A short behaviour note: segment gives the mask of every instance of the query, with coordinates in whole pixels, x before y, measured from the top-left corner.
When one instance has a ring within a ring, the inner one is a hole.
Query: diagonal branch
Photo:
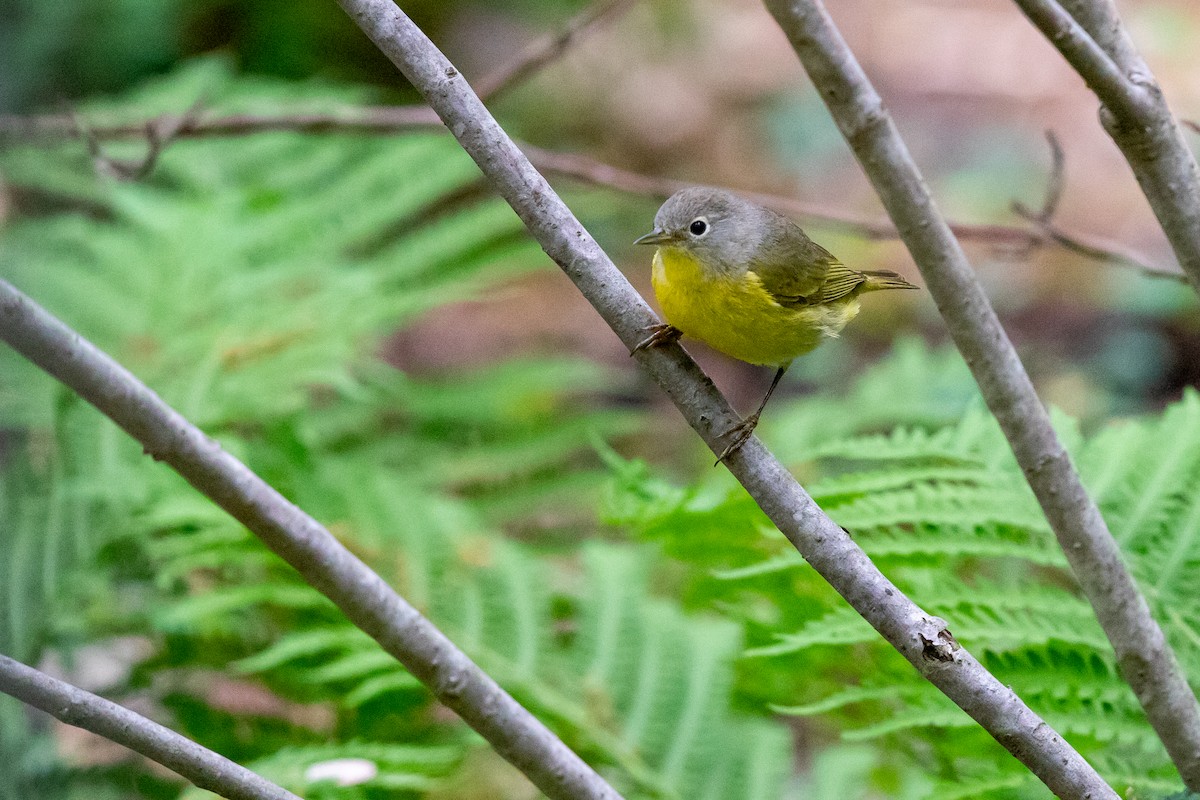
[[[314,519],[303,512],[179,414],[120,365],[8,283],[0,279],[0,338],[82,396],[143,444],[147,454],[166,463],[255,534],[410,671],[445,705],[452,709],[550,797],[559,800],[617,800],[618,794],[571,750],[477,666],[443,634]]]
[[[1069,745],[955,641],[940,618],[930,617],[888,581],[850,536],[827,516],[779,462],[754,437],[726,461],[733,474],[804,557],[829,583],[926,677],[983,726],[1060,796],[1115,800],[1116,795]],[[632,351],[656,318],[639,295],[491,115],[451,63],[391,0],[338,0],[343,8],[423,95],[542,246]],[[723,397],[677,344],[636,352],[638,361],[665,391],[714,453],[723,449],[722,437],[738,420]]]
[[[428,106],[381,106],[326,112],[299,112],[280,115],[237,114],[204,118],[195,112],[185,115],[168,115],[144,122],[88,125],[86,134],[99,140],[147,136],[147,128],[159,126],[172,131],[172,138],[197,138],[250,135],[282,131],[316,134],[347,133],[382,134],[444,126]],[[1136,270],[1145,276],[1187,283],[1187,277],[1177,271],[1151,266],[1119,244],[1093,235],[1071,233],[1030,220],[1037,230],[998,224],[981,224],[949,221],[952,231],[961,239],[1020,251],[1044,246],[1051,241],[1064,248],[1099,262]],[[663,199],[691,183],[624,170],[583,154],[558,152],[522,143],[521,148],[540,171],[630,193]],[[769,193],[737,191],[741,195],[786,214],[837,227],[871,239],[895,239],[899,234],[888,221],[879,221]],[[21,117],[0,115],[0,138],[48,140],[79,135],[71,116]]]
[[[1073,17],[1055,0],[1014,0],[1026,15],[1050,41],[1096,94],[1104,99],[1105,104],[1115,112],[1135,116],[1143,113],[1143,105],[1148,99],[1142,89],[1129,81],[1111,57]]]
[[[1097,507],[1084,488],[1021,363],[959,245],[940,214],[914,162],[877,94],[819,0],[767,0],[768,7],[784,30],[839,127],[880,196],[918,266],[956,344],[973,373],[988,406],[997,419],[1076,576],[1115,651],[1124,678],[1131,684],[1147,715],[1190,788],[1200,788],[1200,707],[1142,594],[1122,562],[1120,552]]]
[[[1101,122],[1123,153],[1193,287],[1200,293],[1200,169],[1148,66],[1138,54],[1110,0],[1014,0],[1020,8],[1077,71],[1101,101]],[[1200,786],[1200,752],[1197,753],[1196,781]]]
[[[178,773],[196,786],[232,800],[301,800],[297,796],[241,766],[181,735],[117,704],[52,677],[0,653],[0,690],[73,726],[87,730],[123,745]]]

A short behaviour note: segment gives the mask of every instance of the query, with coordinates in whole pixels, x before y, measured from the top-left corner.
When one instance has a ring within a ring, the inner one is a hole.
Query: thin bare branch
[[[1136,256],[1123,252],[1120,245],[1110,242],[1099,244],[1094,240],[1088,241],[1064,231],[1052,222],[1065,188],[1065,155],[1057,137],[1052,131],[1046,130],[1046,136],[1051,152],[1051,170],[1042,207],[1035,211],[1019,201],[1014,201],[1011,205],[1012,212],[1027,221],[1047,238],[1065,249],[1088,258],[1105,261],[1135,270],[1148,277],[1168,279],[1187,285],[1188,277],[1180,272],[1169,272],[1143,264]],[[951,230],[961,239],[965,237],[951,224]]]
[[[1123,153],[1193,287],[1200,293],[1200,169],[1151,71],[1134,46],[1111,0],[1014,0],[1020,8],[1077,71],[1102,103],[1100,118],[1103,125]],[[1200,787],[1200,748],[1192,754],[1191,788]],[[1196,736],[1200,742],[1200,718],[1198,714]]]
[[[144,136],[148,124],[173,125],[175,138],[253,135],[259,133],[287,131],[315,134],[354,133],[376,134],[443,126],[432,110],[424,106],[399,106],[391,107],[366,107],[335,112],[297,113],[280,116],[241,114],[210,118],[169,115],[144,123],[91,124],[87,132],[99,140]],[[1056,228],[1051,236],[1038,224],[1036,230],[1006,225],[950,222],[951,229],[960,238],[988,246],[1023,251],[1041,247],[1052,241],[1096,261],[1134,269],[1149,277],[1178,281],[1182,278],[1176,270],[1149,265],[1122,246],[1088,234],[1069,233]],[[540,171],[638,195],[665,198],[689,183],[625,170],[585,155],[552,151],[524,143],[520,146]],[[825,205],[808,204],[783,195],[737,190],[740,195],[806,221],[837,228],[871,239],[896,239],[899,235],[892,223],[828,209]],[[78,135],[70,116],[16,117],[0,115],[0,137],[45,141]]]
[[[162,116],[145,122],[142,126],[141,133],[147,144],[146,154],[139,160],[119,160],[105,154],[99,136],[76,114],[70,112],[69,117],[78,136],[84,139],[95,169],[100,174],[124,181],[139,181],[151,174],[162,152],[181,132],[189,124],[194,123],[203,104],[202,100],[197,100],[183,116]]]
[[[297,796],[251,771],[159,724],[110,701],[52,677],[6,656],[0,654],[0,690],[73,726],[84,729],[125,746],[174,771],[198,787],[232,800],[301,800]]]
[[[133,436],[155,460],[162,460],[256,535],[344,612],[348,619],[375,639],[385,651],[393,655],[446,706],[450,707],[551,798],[613,800],[619,796],[601,778],[426,619],[313,518],[299,509],[169,406],[124,368],[8,283],[0,279],[0,338],[82,396]]]
[[[546,35],[525,48],[514,62],[477,81],[477,93],[486,102],[490,102],[527,80],[545,67],[561,57],[574,45],[604,25],[609,23],[633,7],[637,0],[605,0],[589,7],[569,21],[559,32]]]
[[[1065,155],[1057,136],[1052,130],[1045,130],[1045,136],[1051,152],[1051,169],[1044,200],[1040,210],[1035,213],[1022,203],[1014,202],[1012,207],[1014,212],[1026,219],[1031,219],[1048,224],[1056,212],[1064,190],[1065,182]]]
[[[787,35],[822,98],[890,214],[918,266],[956,344],[973,373],[988,406],[997,419],[1076,576],[1115,651],[1122,674],[1131,683],[1148,716],[1190,787],[1188,754],[1200,753],[1187,737],[1200,708],[1162,632],[1127,568],[1100,512],[1082,484],[1026,372],[959,245],[940,214],[925,183],[880,98],[819,0],[767,0],[767,5]]]
[[[1110,241],[1093,238],[1085,239],[1077,235],[1065,232],[1051,221],[1017,203],[1013,208],[1014,212],[1025,219],[1046,237],[1064,249],[1093,260],[1099,260],[1136,271],[1146,277],[1168,280],[1184,285],[1190,285],[1188,277],[1181,272],[1171,272],[1155,267],[1148,266],[1131,253],[1122,253],[1122,245]]]
[[[1062,796],[1114,800],[1116,795],[1069,745],[952,639],[944,620],[926,614],[885,577],[847,533],[822,512],[791,474],[753,437],[727,460],[727,466],[805,559],[911,663]],[[630,350],[634,350],[649,326],[658,322],[648,306],[483,105],[457,71],[426,36],[389,0],[338,0],[344,9],[424,96],[547,253],[557,263]],[[714,453],[724,450],[723,436],[739,421],[726,401],[677,344],[637,351],[634,356],[664,390]]]
[[[428,106],[374,106],[349,108],[330,112],[294,112],[283,115],[233,114],[209,119],[199,112],[181,115],[164,115],[149,121],[110,124],[90,123],[86,126],[88,133],[98,139],[143,138],[148,124],[172,125],[175,131],[175,138],[200,138],[247,135],[270,132],[383,134],[440,127],[440,121]],[[71,114],[27,116],[0,115],[0,139],[43,141],[80,136],[78,126]]]

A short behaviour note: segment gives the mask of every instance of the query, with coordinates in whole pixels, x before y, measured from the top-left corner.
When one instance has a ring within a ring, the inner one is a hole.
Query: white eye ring
[[[710,229],[710,225],[705,217],[698,217],[689,224],[688,229],[691,234],[697,238],[702,237],[708,233]]]

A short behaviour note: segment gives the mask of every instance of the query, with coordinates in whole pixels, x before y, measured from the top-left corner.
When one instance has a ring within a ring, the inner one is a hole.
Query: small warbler
[[[717,460],[722,462],[749,439],[767,402],[793,359],[814,349],[823,339],[835,337],[860,310],[858,295],[874,290],[918,288],[894,272],[852,270],[807,236],[799,226],[785,216],[723,190],[695,186],[672,195],[657,211],[654,230],[636,240],[634,244],[656,245],[652,276],[654,290],[668,324],[648,327],[649,335],[633,351],[673,341],[684,335],[701,340],[720,352],[751,364],[776,366],[777,372],[757,411],[723,435],[733,438]]]

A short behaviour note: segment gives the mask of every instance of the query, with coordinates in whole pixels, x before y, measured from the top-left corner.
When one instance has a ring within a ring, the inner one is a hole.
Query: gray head
[[[651,244],[666,248],[677,248],[692,252],[705,266],[735,275],[745,271],[747,264],[766,240],[779,233],[779,227],[791,224],[786,218],[726,191],[707,187],[692,187],[677,192],[662,205],[656,214],[654,231],[636,240],[634,244]]]

